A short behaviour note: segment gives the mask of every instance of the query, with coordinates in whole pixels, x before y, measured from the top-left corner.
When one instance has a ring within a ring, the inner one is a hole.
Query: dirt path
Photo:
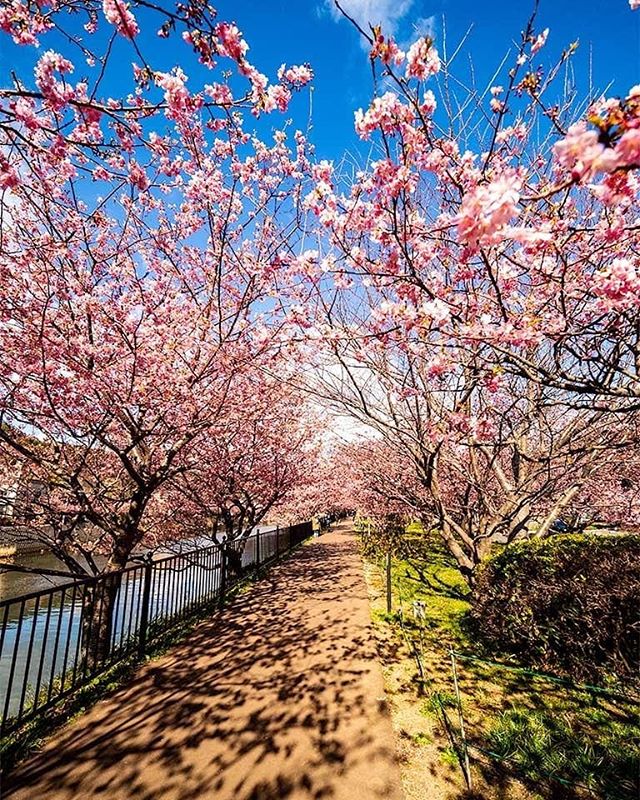
[[[189,640],[140,670],[134,683],[98,704],[78,721],[61,731],[41,753],[23,764],[3,785],[2,797],[17,800],[247,800],[401,800],[399,772],[395,762],[390,720],[384,714],[382,674],[376,659],[366,591],[355,539],[346,526],[305,546],[210,621],[196,627]]]

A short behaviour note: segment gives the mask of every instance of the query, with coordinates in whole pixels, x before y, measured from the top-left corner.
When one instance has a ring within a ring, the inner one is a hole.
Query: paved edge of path
[[[386,709],[381,667],[378,661],[363,570],[354,533],[345,525],[308,543],[218,613],[194,629],[189,638],[161,658],[142,666],[131,683],[99,703],[75,722],[55,734],[42,751],[21,764],[5,781],[0,796],[14,800],[240,800],[402,800],[402,793],[391,725]]]

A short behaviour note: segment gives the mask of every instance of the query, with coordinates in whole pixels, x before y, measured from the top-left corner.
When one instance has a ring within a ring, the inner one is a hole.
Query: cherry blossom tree
[[[585,112],[572,92],[555,93],[555,82],[575,54],[572,44],[547,71],[538,63],[550,32],[537,30],[534,13],[500,85],[495,77],[485,89],[467,88],[451,69],[457,54],[439,53],[430,37],[418,39],[405,53],[378,28],[360,32],[369,42],[375,95],[368,109],[355,112],[355,129],[373,153],[360,170],[346,176],[326,161],[313,165],[314,187],[304,200],[311,219],[316,221],[317,247],[297,256],[294,266],[314,300],[315,313],[300,322],[309,340],[325,343],[312,389],[375,429],[401,461],[411,463],[425,491],[421,504],[469,580],[494,541],[509,541],[519,535],[546,535],[555,518],[579,495],[598,464],[607,464],[637,438],[638,357],[637,172],[640,161],[635,145],[640,117],[637,86],[623,99],[588,98]]]
[[[622,531],[638,531],[640,527],[640,457],[637,446],[623,450],[617,458],[607,460],[596,467],[583,489],[575,498],[568,509],[570,520],[574,519],[577,527],[584,529],[590,525],[598,524]]]
[[[232,396],[242,398],[244,373],[267,365],[278,334],[277,307],[271,300],[281,279],[278,256],[293,234],[291,205],[307,167],[304,139],[296,134],[293,153],[283,132],[269,145],[243,129],[242,108],[257,115],[286,106],[292,90],[311,79],[309,68],[281,68],[279,82],[273,85],[246,60],[247,46],[235,25],[213,21],[213,10],[205,3],[189,3],[174,14],[155,4],[143,4],[148,26],[160,14],[160,36],[181,32],[184,50],[175,53],[184,65],[191,49],[222,81],[191,92],[181,65],[170,72],[154,71],[136,43],[139,31],[134,4],[54,2],[28,5],[13,2],[0,19],[0,27],[26,48],[50,37],[88,59],[92,80],[71,81],[74,63],[53,50],[36,51],[34,82],[21,75],[1,93],[0,143],[3,201],[0,266],[4,289],[1,308],[0,441],[54,481],[73,503],[75,518],[88,522],[111,540],[107,569],[122,567],[142,536],[142,519],[153,493],[185,470],[178,456],[214,423]],[[120,45],[139,59],[119,100],[100,95]],[[238,95],[217,61],[230,61],[248,88]],[[62,27],[68,14],[86,13],[86,28],[80,35]]]
[[[572,393],[574,403],[614,404],[632,410],[638,409],[640,350],[640,269],[638,265],[637,172],[640,162],[640,87],[633,87],[621,98],[588,97],[581,102],[566,75],[577,45],[569,45],[548,68],[541,63],[549,31],[537,31],[535,13],[525,28],[515,56],[504,61],[487,87],[475,87],[454,72],[460,50],[440,53],[429,37],[418,40],[405,52],[381,30],[359,31],[368,41],[376,91],[369,108],[355,112],[356,132],[372,146],[373,157],[348,181],[328,162],[315,166],[316,187],[307,197],[307,208],[317,217],[328,245],[320,269],[335,282],[387,289],[384,305],[374,305],[381,335],[397,328],[432,338],[436,327],[484,359],[488,375],[496,368]],[[446,354],[439,356],[443,369],[448,369]]]
[[[257,373],[249,378],[250,392],[239,409],[224,408],[224,414],[206,436],[197,438],[185,454],[185,467],[168,488],[167,497],[161,497],[161,502],[168,510],[168,517],[179,517],[175,522],[183,537],[189,529],[194,536],[205,536],[215,542],[243,540],[278,507],[293,501],[294,496],[313,479],[319,455],[319,430],[316,415],[308,408],[306,398],[299,392],[293,390],[287,381]],[[296,522],[301,518],[296,511]]]
[[[279,254],[288,250],[296,234],[296,202],[309,167],[304,136],[277,131],[267,143],[254,132],[254,118],[286,109],[293,92],[312,80],[308,66],[283,67],[272,84],[248,59],[248,46],[236,25],[218,20],[210,4],[196,0],[175,6],[151,2],[55,0],[29,3],[12,0],[0,10],[0,34],[24,50],[23,64],[32,56],[33,74],[18,74],[0,92],[0,272],[3,288],[0,311],[0,444],[4,459],[16,459],[47,488],[40,497],[39,528],[72,571],[120,570],[136,547],[161,538],[156,519],[162,493],[185,477],[194,452],[213,452],[212,437],[252,405],[257,373],[271,369],[284,342],[281,295],[289,277]],[[96,604],[103,608],[99,639],[108,648],[110,618],[118,585],[114,580]],[[211,80],[191,89],[187,72],[190,66]],[[155,69],[173,58],[174,68]],[[251,479],[264,480],[257,467]]]
[[[340,361],[343,370],[319,369],[310,388],[339,408],[346,409],[377,435],[360,447],[367,455],[354,482],[361,488],[353,492],[368,513],[380,514],[396,508],[421,521],[426,530],[437,529],[465,577],[473,584],[475,570],[496,542],[505,543],[519,537],[546,536],[554,523],[595,480],[594,475],[619,464],[638,436],[636,415],[611,411],[576,409],[564,403],[561,392],[505,374],[488,381],[480,365],[463,361],[469,352],[463,348],[457,353],[457,371],[434,372],[429,349],[421,342],[406,341],[402,332],[364,339],[365,322],[358,319],[359,338],[336,337],[331,358]],[[352,318],[341,323],[341,330],[352,330],[356,323]]]
[[[354,508],[360,518],[369,521],[395,516],[408,522],[412,519],[426,519],[433,514],[433,503],[416,476],[415,467],[411,460],[397,448],[391,447],[383,437],[361,438],[336,449],[333,461],[340,482],[349,486],[350,507]]]

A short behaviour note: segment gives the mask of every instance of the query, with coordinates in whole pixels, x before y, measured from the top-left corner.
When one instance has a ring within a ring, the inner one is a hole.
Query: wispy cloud
[[[419,38],[429,36],[434,38],[436,33],[436,19],[435,15],[425,17],[421,17],[412,21],[410,26],[411,32],[410,40],[414,41]]]
[[[351,16],[364,30],[369,31],[369,26],[381,25],[386,35],[395,35],[398,31],[401,22],[409,14],[415,0],[340,0],[341,5],[345,12]],[[325,0],[326,4],[335,20],[339,20],[343,18],[332,0]]]
[[[346,13],[354,19],[367,33],[371,26],[381,25],[384,35],[395,37],[402,48],[406,48],[414,41],[422,36],[427,36],[435,37],[436,21],[435,16],[423,16],[413,19],[411,13],[414,9],[415,0],[340,0],[340,4]],[[334,0],[324,0],[324,8],[329,11],[334,20],[339,21],[344,18],[336,6]]]

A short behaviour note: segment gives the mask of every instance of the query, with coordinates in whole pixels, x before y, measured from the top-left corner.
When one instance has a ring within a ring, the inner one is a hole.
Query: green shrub
[[[480,568],[472,606],[472,619],[481,638],[492,649],[513,654],[526,663],[566,674],[580,680],[637,680],[640,668],[640,537],[635,535],[576,534],[557,536],[544,540],[511,544],[490,559]]]

